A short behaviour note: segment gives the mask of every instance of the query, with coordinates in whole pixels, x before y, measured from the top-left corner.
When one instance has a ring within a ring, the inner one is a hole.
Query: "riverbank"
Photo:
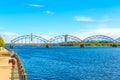
[[[0,79],[3,80],[11,80],[11,74],[12,70],[11,72],[12,68],[12,65],[10,64],[8,64],[8,60],[12,57],[9,55],[9,51],[6,49],[2,47],[0,51]],[[9,56],[6,56],[7,55]]]
[[[26,76],[24,71],[20,60],[18,56],[19,55],[14,54],[14,52],[6,48],[1,47],[0,50],[0,79],[3,80],[26,80]],[[8,59],[14,59],[16,63],[14,67],[15,68],[13,68],[11,63],[7,62],[10,60]]]

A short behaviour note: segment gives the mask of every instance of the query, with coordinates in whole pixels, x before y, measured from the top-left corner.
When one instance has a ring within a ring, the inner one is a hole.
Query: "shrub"
[[[4,45],[4,41],[2,37],[0,35],[0,47],[3,47]]]

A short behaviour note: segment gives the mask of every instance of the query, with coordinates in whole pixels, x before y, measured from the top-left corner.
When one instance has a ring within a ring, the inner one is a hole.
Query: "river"
[[[15,46],[12,50],[17,54],[18,54],[21,60],[27,74],[27,80],[120,80],[120,47],[115,48],[109,47],[86,47],[84,48],[69,46],[70,47],[64,46],[59,47],[61,46],[47,48],[40,46]],[[5,47],[9,48],[8,46]]]

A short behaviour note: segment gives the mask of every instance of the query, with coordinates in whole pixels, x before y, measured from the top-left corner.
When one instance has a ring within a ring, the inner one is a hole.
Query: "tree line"
[[[80,42],[74,41],[64,42],[51,44],[54,46],[80,46],[80,44],[84,44],[86,46],[112,46],[114,44],[118,44],[116,45],[120,46],[120,42],[115,43],[111,41],[103,40],[99,41],[95,40],[91,40],[91,41]]]

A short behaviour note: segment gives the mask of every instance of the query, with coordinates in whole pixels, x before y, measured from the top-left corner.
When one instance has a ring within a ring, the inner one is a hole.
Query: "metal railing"
[[[19,73],[20,80],[26,80],[26,74],[21,62],[19,56],[16,54],[14,54],[13,57],[16,58],[17,62],[17,65]]]
[[[23,67],[20,59],[18,55],[13,52],[13,51],[6,48],[4,49],[6,49],[10,52],[14,53],[13,54],[11,57],[16,59],[18,71],[20,80],[27,80],[25,71]]]

